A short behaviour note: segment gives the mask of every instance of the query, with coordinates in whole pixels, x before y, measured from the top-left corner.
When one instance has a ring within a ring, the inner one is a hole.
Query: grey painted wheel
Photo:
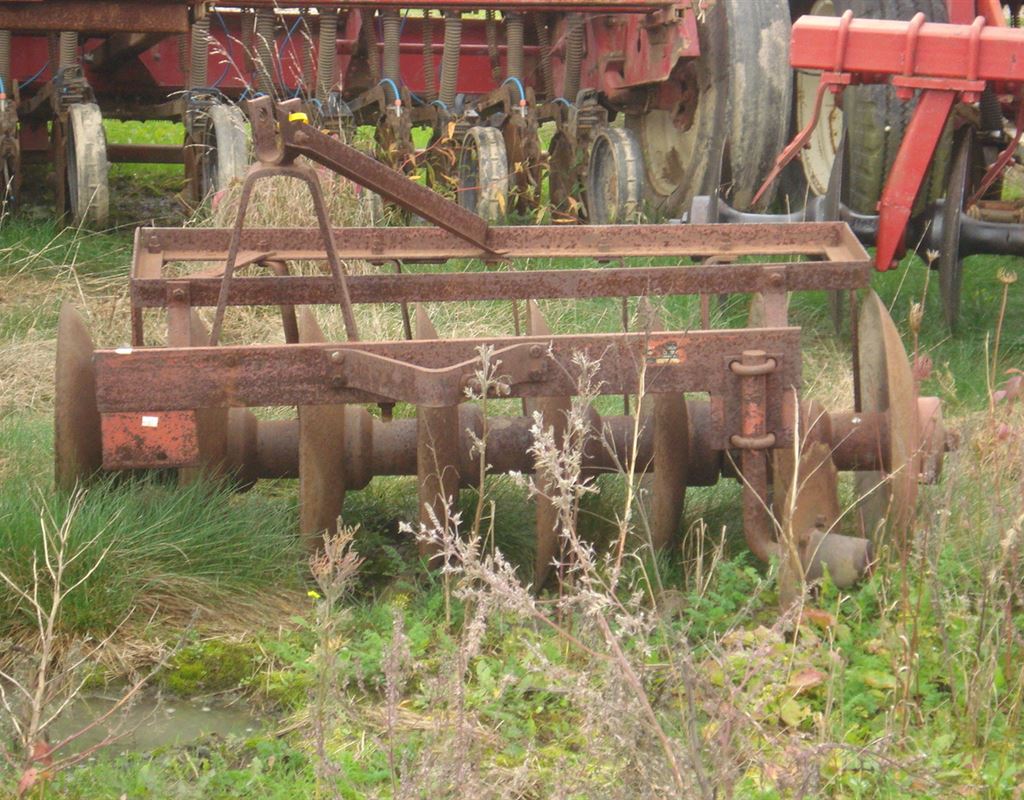
[[[250,137],[246,115],[235,105],[213,105],[208,110],[209,120],[205,139],[202,145],[200,171],[202,196],[205,197],[213,193],[227,189],[232,183],[243,179],[250,162]]]
[[[587,208],[589,221],[594,224],[612,224],[635,223],[640,219],[644,194],[644,179],[643,162],[639,145],[631,132],[623,128],[604,128],[597,134],[592,145],[587,173]]]
[[[102,227],[107,224],[109,216],[108,162],[106,156],[106,140],[99,106],[93,103],[80,103],[69,107],[66,145],[67,167],[67,205],[74,224]]]

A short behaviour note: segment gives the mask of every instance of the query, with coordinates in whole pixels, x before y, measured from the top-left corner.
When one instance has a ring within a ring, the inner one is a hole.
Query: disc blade
[[[345,404],[334,405],[302,406],[298,407],[299,429],[299,485],[300,534],[311,551],[320,547],[324,531],[335,533],[344,502],[345,492],[345,477],[344,462]],[[300,342],[313,343],[326,341],[322,331],[310,309],[303,307],[298,318]]]
[[[546,497],[538,497],[536,501],[535,523],[536,537],[536,550],[534,576],[534,588],[539,591],[548,582],[553,562],[561,554],[561,534],[557,506]],[[557,446],[564,446],[563,439],[568,415],[571,409],[571,397],[546,397],[533,399],[528,405],[528,414],[541,413],[545,427],[553,428]],[[542,336],[551,334],[549,325],[535,302],[531,300],[527,305],[527,334],[531,336]],[[538,475],[537,480],[542,493],[549,496],[554,490],[552,483],[543,476]]]
[[[456,510],[460,481],[459,458],[459,415],[457,406],[438,408],[419,406],[417,410],[417,474],[419,518],[421,525],[430,530],[449,533],[450,512]],[[415,335],[417,339],[438,339],[437,331],[422,305],[416,305]],[[427,557],[434,555],[438,548],[429,542],[420,541],[420,554]]]
[[[94,346],[83,319],[73,305],[66,303],[61,306],[58,325],[55,373],[54,427],[54,471],[55,485],[59,490],[70,491],[93,476],[102,466],[102,443],[100,417],[97,407],[93,356]]]
[[[941,248],[938,261],[940,290],[945,320],[950,330],[955,331],[958,324],[962,277],[962,261],[959,250],[960,246],[961,215],[970,177],[973,140],[973,130],[970,125],[966,125],[957,132],[953,160],[951,165],[941,219]]]
[[[656,386],[650,386],[651,393],[642,401],[652,403],[652,410],[646,423],[653,425],[653,475],[643,478],[650,495],[648,514],[652,547],[657,550],[668,546],[676,537],[685,506],[690,448],[690,428],[685,393],[659,393]],[[652,332],[663,330],[662,319],[646,298],[641,298],[639,313],[648,330]]]
[[[178,480],[181,485],[187,485],[195,481],[202,475],[220,477],[226,470],[226,457],[228,450],[229,412],[228,408],[205,408],[196,410],[196,431],[200,462],[200,466],[178,469]],[[191,309],[189,319],[189,346],[206,346],[209,341],[209,330],[196,310]],[[240,433],[245,430],[239,417],[236,421],[235,430]],[[242,452],[243,442],[235,442],[234,452]],[[246,409],[237,409],[238,413]]]
[[[862,303],[859,314],[859,366],[862,412],[888,412],[888,441],[879,441],[877,446],[887,469],[883,472],[858,472],[855,481],[859,498],[858,515],[863,535],[879,542],[885,533],[902,537],[909,535],[915,511],[918,475],[920,470],[917,398],[911,368],[896,327],[880,298],[873,292],[869,292]]]

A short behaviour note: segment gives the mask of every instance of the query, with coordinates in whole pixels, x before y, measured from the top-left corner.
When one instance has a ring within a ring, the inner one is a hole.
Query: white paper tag
[[[144,415],[141,419],[141,426],[145,428],[157,428],[159,421],[159,416],[154,416]]]
[[[131,347],[121,347],[115,349],[115,353],[121,355],[128,355],[132,354],[133,350]]]

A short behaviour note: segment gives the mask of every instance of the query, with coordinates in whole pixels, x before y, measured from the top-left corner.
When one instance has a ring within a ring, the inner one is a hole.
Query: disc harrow
[[[827,410],[801,395],[801,332],[787,320],[787,295],[796,290],[866,290],[871,260],[842,222],[775,225],[489,226],[480,218],[293,117],[295,104],[274,105],[265,97],[249,105],[259,163],[250,170],[243,192],[265,175],[308,176],[299,154],[326,164],[435,225],[428,227],[277,229],[247,228],[241,213],[233,229],[143,228],[137,230],[131,275],[132,342],[130,347],[96,350],[78,313],[69,305],[61,311],[56,372],[56,482],[65,489],[105,471],[176,468],[186,481],[198,471],[230,477],[242,488],[264,478],[298,478],[301,533],[313,546],[346,515],[344,498],[379,476],[415,475],[422,522],[443,517],[461,487],[477,485],[482,473],[532,472],[536,414],[559,438],[580,380],[580,354],[596,366],[593,381],[600,396],[627,396],[625,414],[595,404],[586,411],[593,436],[582,457],[585,477],[618,472],[629,462],[643,475],[653,543],[664,548],[678,538],[687,486],[711,485],[725,477],[741,480],[744,534],[752,552],[761,560],[786,556],[791,541],[808,576],[827,570],[844,586],[866,574],[887,531],[907,532],[912,524],[917,483],[938,476],[946,440],[937,399],[918,397],[905,353],[883,303],[868,290],[859,309],[858,392],[849,410]],[[656,308],[660,298],[754,292],[762,310],[756,327],[666,329]],[[547,323],[539,301],[639,297],[641,325],[611,333],[560,333]],[[510,321],[524,320],[519,333],[466,339],[440,337],[424,304],[507,301]],[[285,344],[223,344],[204,326],[197,309],[213,309],[215,324],[240,305],[280,307]],[[411,307],[407,339],[362,341],[351,323],[354,307],[368,302]],[[545,586],[563,542],[552,504],[537,502],[535,586]],[[868,490],[856,521],[839,513],[837,474],[853,471]],[[521,400],[523,413],[488,417],[485,455],[475,446],[485,429],[480,396]],[[309,308],[318,305],[339,307],[349,338],[329,342]],[[352,275],[337,267],[352,259],[407,265],[404,270]],[[145,309],[166,311],[167,346],[153,346]],[[260,420],[251,408],[297,407],[293,420]],[[326,275],[292,275],[287,265],[310,259],[326,265]],[[530,263],[569,255],[591,266],[555,269]],[[452,259],[480,265],[459,271],[436,271]],[[393,415],[397,403],[414,416]],[[494,380],[480,381],[485,364]]]

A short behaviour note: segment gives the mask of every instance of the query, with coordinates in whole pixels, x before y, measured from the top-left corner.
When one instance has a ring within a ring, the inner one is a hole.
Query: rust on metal
[[[186,467],[198,465],[200,452],[197,434],[197,420],[195,411],[169,411],[148,413],[132,412],[101,413],[101,426],[103,445],[103,468],[108,469],[126,469],[157,466],[162,467]]]
[[[0,2],[0,29],[27,32],[49,32],[70,31],[107,34],[115,32],[181,34],[189,32],[189,6],[179,0],[63,0],[59,3],[45,2],[30,3],[20,2]]]
[[[500,252],[502,260],[563,257],[607,259],[679,256],[703,258],[717,254],[734,258],[750,255],[825,256],[826,262],[869,264],[871,259],[844,222],[813,222],[778,225],[765,223],[701,225],[490,226],[487,235],[488,249],[440,228],[420,227],[337,228],[335,238],[339,258],[372,261],[441,262],[453,259],[478,259],[492,262]],[[136,234],[143,250],[165,262],[222,260],[230,245],[231,230],[214,228],[140,228]],[[242,230],[239,259],[270,251],[283,261],[323,259],[325,255],[319,231],[307,228],[257,228]],[[748,268],[754,265],[732,264],[731,268]],[[418,186],[406,178],[399,176],[407,185]],[[797,266],[789,263],[772,266]],[[866,271],[862,284],[869,279]]]

